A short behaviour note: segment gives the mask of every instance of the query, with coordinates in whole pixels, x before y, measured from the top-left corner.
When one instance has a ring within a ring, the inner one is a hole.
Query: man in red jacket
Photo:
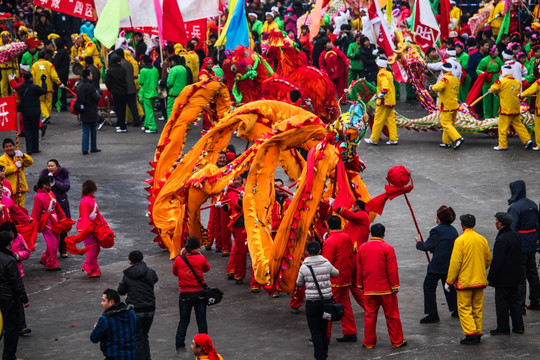
[[[384,241],[385,227],[381,224],[374,224],[371,228],[371,240],[360,246],[357,256],[357,283],[364,291],[365,297],[364,334],[363,347],[370,349],[376,345],[377,338],[376,333],[376,326],[378,310],[381,305],[384,311],[389,335],[393,348],[399,348],[407,345],[403,338],[403,334],[398,307],[397,294],[399,290],[399,280],[397,262],[393,247]]]
[[[345,314],[341,321],[343,337],[336,339],[339,342],[357,342],[357,331],[349,295],[349,289],[352,285],[352,276],[354,264],[354,255],[353,244],[350,236],[341,230],[341,219],[337,216],[330,216],[327,220],[329,230],[329,234],[324,243],[323,242],[322,256],[326,258],[333,266],[339,270],[339,277],[331,279],[332,287],[333,299],[344,306]],[[328,337],[331,337],[332,322],[329,322],[328,331]]]
[[[228,226],[229,220],[229,214],[222,209],[222,202],[224,196],[220,195],[216,197],[212,197],[212,202],[214,203],[214,207],[210,208],[208,227],[208,239],[205,245],[206,251],[210,251],[214,240],[215,240],[216,253],[223,253],[224,257],[228,256],[232,246],[231,233]],[[218,156],[216,164],[220,169],[224,167],[229,163],[226,152],[221,152]]]
[[[352,240],[355,257],[360,246],[368,241],[370,230],[370,218],[368,214],[365,210],[365,204],[362,200],[357,200],[350,210],[339,208],[335,209],[336,212],[348,222],[343,231],[350,236]],[[365,299],[364,294],[358,285],[356,273],[357,269],[356,259],[355,258],[352,278],[353,284],[350,288],[351,293],[358,304],[363,308],[365,308]]]
[[[329,77],[334,84],[338,98],[341,99],[347,86],[348,72],[350,62],[346,55],[336,47],[334,47],[330,39],[326,38],[324,41],[325,50],[319,55],[319,68],[326,71]]]

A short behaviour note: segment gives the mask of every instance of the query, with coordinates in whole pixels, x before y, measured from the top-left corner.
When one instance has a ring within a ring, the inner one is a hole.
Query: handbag
[[[206,283],[203,283],[195,271],[185,255],[181,255],[182,259],[190,269],[198,282],[203,287],[205,295],[207,299],[207,305],[209,306],[217,304],[221,302],[224,293],[219,288],[215,287],[208,287]]]
[[[326,320],[335,322],[336,321],[340,321],[344,315],[344,307],[342,303],[337,302],[332,298],[328,300],[324,298],[313,269],[310,265],[306,265],[309,269],[311,273],[316,286],[322,301],[323,301],[324,305],[322,318]]]

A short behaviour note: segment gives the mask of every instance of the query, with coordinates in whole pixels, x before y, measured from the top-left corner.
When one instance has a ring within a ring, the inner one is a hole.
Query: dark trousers
[[[66,232],[62,232],[60,235],[60,240],[58,250],[60,254],[67,254],[65,239],[67,235],[67,233]]]
[[[540,286],[538,272],[536,267],[536,263],[535,258],[536,252],[528,252],[523,254],[522,261],[523,267],[523,271],[528,282],[529,286],[529,296],[530,304],[534,306],[540,305]],[[526,282],[520,285],[520,291],[521,306],[525,308],[526,296]]]
[[[89,148],[94,151],[97,150],[97,122],[90,123],[86,123],[82,122],[82,152],[89,151]]]
[[[126,108],[128,100],[128,96],[126,95],[114,95],[113,98],[114,106],[117,117],[117,122],[116,126],[121,128],[122,129],[126,129],[126,125],[125,121],[126,115]]]
[[[24,132],[26,141],[26,151],[28,154],[37,153],[39,150],[39,132],[40,114],[39,112],[35,114],[23,115]]]
[[[508,287],[495,287],[495,301],[497,320],[497,329],[506,332],[510,331],[509,324],[509,313],[512,321],[512,328],[515,330],[524,330],[523,318],[521,312],[521,301],[519,289],[519,285]]]
[[[21,332],[21,324],[19,304],[14,302],[9,298],[0,295],[0,308],[3,317],[4,331],[3,342],[4,340],[4,347],[2,359],[5,360],[13,360],[17,359],[16,353],[20,330]]]
[[[138,113],[137,102],[137,94],[135,93],[133,94],[128,94],[127,97],[127,105],[132,113],[133,121],[134,126],[140,126],[141,124],[141,119]]]
[[[436,298],[436,291],[438,283],[440,280],[443,288],[447,278],[447,274],[437,274],[427,272],[423,285],[424,297],[424,314],[438,315],[437,305]],[[451,287],[450,293],[443,290],[443,292],[446,298],[447,305],[450,312],[457,311],[457,296],[455,288]]]
[[[191,312],[194,308],[198,329],[198,333],[207,333],[208,331],[206,319],[206,315],[207,299],[204,292],[199,292],[195,293],[180,293],[179,300],[179,305],[180,319],[176,334],[176,350],[181,349],[185,347],[185,339],[188,326],[190,322]]]
[[[315,301],[313,300],[306,300],[305,309],[307,321],[314,347],[314,358],[317,360],[325,360],[328,356],[328,342],[329,342],[327,330],[328,330],[328,321],[322,318],[324,307],[324,302],[320,300]]]
[[[149,341],[149,337],[148,334],[150,330],[153,320],[155,312],[153,311],[151,312],[137,312],[136,314],[139,320],[139,326],[138,331],[136,335],[136,360],[151,360]]]

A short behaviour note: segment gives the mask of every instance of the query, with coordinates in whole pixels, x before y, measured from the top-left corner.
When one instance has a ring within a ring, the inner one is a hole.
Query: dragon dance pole
[[[422,242],[424,242],[423,239],[423,238],[418,225],[417,222],[416,218],[411,205],[408,199],[407,194],[403,194],[404,196],[411,213],[416,229],[419,235]],[[425,252],[428,262],[429,264],[430,262],[430,258],[428,253],[427,251]]]

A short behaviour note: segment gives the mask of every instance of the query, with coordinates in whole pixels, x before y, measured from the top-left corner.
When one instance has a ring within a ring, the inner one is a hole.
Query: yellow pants
[[[9,89],[10,85],[9,84],[9,80],[8,76],[12,74],[12,69],[10,68],[6,68],[8,69],[1,69],[1,76],[0,87],[1,97],[5,97],[9,96]]]
[[[52,107],[52,103],[53,93],[51,92],[47,92],[47,93],[41,96],[40,99],[40,105],[42,117],[45,118],[51,115]]]
[[[443,129],[442,140],[443,143],[449,145],[453,142],[461,138],[461,136],[455,128],[454,125],[457,115],[457,111],[453,111],[451,112],[441,112],[441,118],[440,123]]]
[[[372,128],[371,140],[375,142],[379,141],[382,130],[385,125],[388,127],[390,141],[398,141],[397,126],[396,127],[394,107],[378,106],[376,108],[373,127]]]
[[[460,322],[465,335],[476,335],[474,334],[482,335],[483,302],[484,296],[484,288],[479,289],[465,290],[457,290],[457,305]]]
[[[25,202],[25,192],[21,192],[19,193],[15,193],[13,197],[14,197],[14,200],[15,204],[19,206],[24,208]]]
[[[525,144],[531,139],[529,132],[520,120],[520,115],[511,115],[511,116],[499,114],[498,129],[498,138],[499,148],[508,148],[507,138],[507,134],[510,126],[512,126],[518,135],[521,141]]]
[[[126,123],[128,124],[132,124],[133,122],[133,116],[129,108],[130,107],[126,105]],[[143,116],[145,114],[141,104],[140,103],[138,99],[137,98],[136,102],[139,118]]]
[[[535,123],[534,127],[535,137],[536,147],[540,147],[540,116],[535,116]]]

